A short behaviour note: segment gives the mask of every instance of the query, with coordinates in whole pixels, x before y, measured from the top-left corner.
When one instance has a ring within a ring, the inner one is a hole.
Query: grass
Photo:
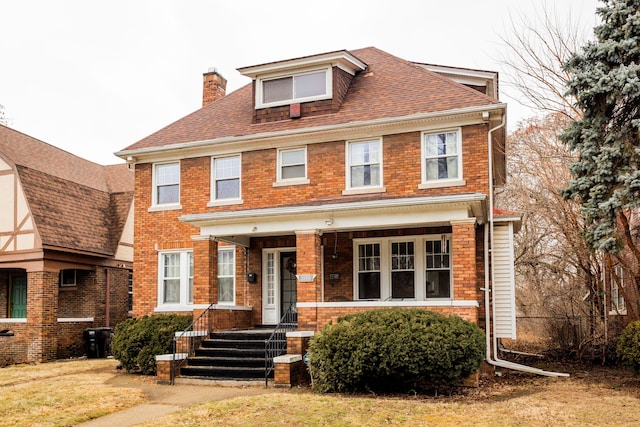
[[[218,402],[211,402],[195,406],[142,425],[147,426],[192,426],[196,425],[247,426],[251,425],[270,426],[290,425],[295,426],[483,426],[633,426],[640,425],[640,391],[636,382],[628,389],[619,385],[616,390],[615,381],[600,383],[577,378],[559,379],[527,377],[527,381],[520,384],[502,384],[498,382],[484,388],[471,390],[461,395],[436,397],[414,396],[393,397],[321,395],[302,390],[255,397],[244,397]]]
[[[93,359],[30,365],[18,365],[0,369],[0,415],[0,426],[69,426],[120,410],[144,402],[144,397],[140,390],[108,386],[106,382],[115,375],[113,371],[117,362],[106,359]]]

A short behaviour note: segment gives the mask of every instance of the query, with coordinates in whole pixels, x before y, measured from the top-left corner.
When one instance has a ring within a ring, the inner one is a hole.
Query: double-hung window
[[[171,163],[155,164],[153,171],[153,205],[175,205],[179,204],[180,188],[180,163],[178,162]]]
[[[422,151],[423,155],[422,168],[422,177],[423,185],[436,184],[454,184],[462,183],[461,135],[459,130],[453,130],[435,133],[423,133]]]
[[[212,197],[213,201],[239,201],[241,197],[241,158],[239,154],[234,156],[220,157],[212,159]]]
[[[381,296],[381,290],[380,286],[381,280],[381,268],[380,243],[364,243],[357,246],[357,262],[358,294],[360,299],[379,299]]]
[[[347,149],[347,190],[375,188],[382,188],[382,142],[380,138],[375,140],[365,141],[349,142]]]
[[[306,147],[299,147],[301,148],[282,149],[278,151],[278,159],[277,182],[284,185],[289,184],[297,184],[308,183],[307,176],[307,152]]]
[[[190,251],[172,251],[159,253],[159,276],[158,299],[159,305],[185,305],[193,303],[193,286],[194,268],[193,253]]]
[[[426,298],[451,298],[451,251],[450,236],[443,235],[438,238],[428,238],[425,243],[425,260]]]
[[[611,307],[610,314],[617,314],[626,315],[626,304],[621,288],[624,288],[625,284],[624,275],[624,268],[619,263],[614,269],[614,273],[617,277],[620,282],[616,281],[614,277],[611,277]]]
[[[233,305],[235,302],[235,246],[229,247],[218,247],[218,304],[229,304]]]
[[[313,70],[289,75],[259,79],[257,86],[258,89],[256,107],[261,108],[282,105],[298,102],[305,102],[323,99],[327,99],[331,97],[332,77],[329,66],[326,68]]]
[[[409,299],[414,300],[449,299],[453,296],[452,287],[451,238],[450,234],[437,234],[433,235],[354,239],[354,291],[356,299],[399,300]]]

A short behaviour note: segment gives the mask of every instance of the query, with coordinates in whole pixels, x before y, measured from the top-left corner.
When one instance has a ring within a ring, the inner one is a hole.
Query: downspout
[[[503,113],[501,123],[488,131],[488,167],[489,189],[489,222],[485,223],[484,238],[485,282],[484,293],[485,291],[485,321],[486,343],[486,361],[491,365],[519,371],[531,373],[545,376],[560,377],[568,377],[570,374],[552,372],[499,359],[497,352],[498,347],[497,342],[497,337],[493,333],[493,341],[491,338],[491,331],[494,330],[490,307],[490,298],[491,286],[493,285],[495,276],[493,267],[493,263],[489,263],[490,257],[493,257],[494,235],[494,215],[493,211],[494,207],[493,174],[493,154],[492,133],[497,130],[504,127],[506,123],[506,113]],[[493,347],[493,359],[491,352],[492,345]],[[491,273],[488,272],[491,266]]]
[[[105,325],[106,327],[110,327],[110,272],[109,268],[105,268],[106,280],[106,285],[105,308]]]

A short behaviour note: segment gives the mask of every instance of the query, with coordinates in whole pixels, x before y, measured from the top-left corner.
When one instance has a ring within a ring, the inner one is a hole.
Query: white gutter
[[[488,131],[488,155],[489,159],[488,163],[489,183],[489,220],[485,227],[484,239],[485,277],[485,315],[486,351],[486,361],[491,365],[519,371],[531,373],[539,375],[557,377],[568,377],[570,374],[547,371],[537,368],[502,360],[498,356],[498,346],[497,337],[493,333],[493,339],[491,339],[491,334],[493,323],[495,316],[491,317],[490,302],[490,297],[491,287],[495,280],[494,264],[488,261],[491,252],[491,258],[494,244],[494,217],[493,213],[494,207],[493,196],[494,198],[493,185],[493,166],[492,133],[506,125],[506,114],[503,114],[501,123]],[[491,264],[491,280],[489,280],[489,269]],[[493,359],[491,352],[492,344],[493,346]]]

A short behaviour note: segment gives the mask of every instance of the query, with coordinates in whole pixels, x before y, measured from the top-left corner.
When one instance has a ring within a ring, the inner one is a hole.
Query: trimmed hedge
[[[153,315],[135,319],[129,319],[118,324],[115,329],[111,344],[111,350],[113,355],[128,372],[139,372],[146,375],[156,375],[156,365],[155,356],[172,352],[172,343],[175,332],[185,330],[193,321],[193,316],[167,315]]]
[[[623,364],[633,368],[636,374],[640,374],[640,320],[636,320],[628,324],[619,336],[617,344],[617,354]]]
[[[327,324],[311,341],[309,351],[309,369],[313,379],[313,389],[322,392],[349,392],[360,391],[391,392],[432,389],[439,386],[459,386],[464,380],[477,371],[485,357],[486,345],[484,332],[474,324],[455,316],[448,317],[422,309],[381,309],[363,312],[339,318],[335,324]]]

